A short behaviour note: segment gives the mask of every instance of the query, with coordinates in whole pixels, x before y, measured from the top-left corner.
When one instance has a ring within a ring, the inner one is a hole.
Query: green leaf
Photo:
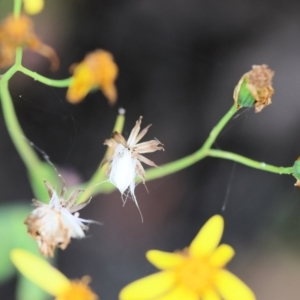
[[[20,276],[17,285],[16,299],[19,300],[29,300],[27,299],[34,300],[43,300],[50,299],[50,296],[44,291],[36,285],[23,276]]]
[[[26,228],[23,223],[30,210],[30,206],[26,207],[23,205],[2,205],[0,208],[0,241],[6,241],[1,243],[0,254],[0,282],[7,280],[13,275],[15,271],[13,266],[9,258],[9,254],[12,248],[13,249],[20,241],[23,245],[24,243],[22,235],[27,236]],[[29,239],[29,237],[27,237],[29,243],[33,243]]]
[[[33,208],[30,204],[17,203],[15,204],[6,204],[0,206],[0,240],[2,241],[0,249],[0,283],[4,282],[12,277],[16,274],[16,270],[9,257],[10,251],[15,248],[20,248],[25,249],[35,254],[40,256],[36,241],[28,235],[26,225],[25,227],[24,221]],[[48,299],[47,294],[38,287],[26,279],[20,274],[19,275],[17,287],[17,300],[41,300]]]

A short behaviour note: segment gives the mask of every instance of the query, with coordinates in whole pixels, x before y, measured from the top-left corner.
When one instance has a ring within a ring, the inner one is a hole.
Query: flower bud
[[[23,0],[24,4],[24,8],[27,13],[32,15],[37,14],[41,12],[44,6],[44,0]]]
[[[271,98],[274,92],[272,85],[272,79],[274,75],[273,71],[269,69],[267,65],[253,65],[252,70],[244,74],[240,80],[234,91],[233,97],[236,108],[238,109],[241,107],[255,107],[255,112],[260,112],[263,108],[271,103]]]
[[[295,182],[295,186],[296,186],[300,187],[300,157],[298,157],[296,161],[295,161],[292,169],[293,173],[293,175],[297,180],[296,184]]]

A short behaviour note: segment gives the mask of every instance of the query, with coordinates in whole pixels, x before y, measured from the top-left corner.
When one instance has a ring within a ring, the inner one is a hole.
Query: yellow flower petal
[[[173,288],[175,284],[175,275],[171,272],[161,272],[151,275],[147,276],[143,278],[133,282],[126,286],[122,289],[119,295],[119,300],[142,300],[155,299]]]
[[[226,244],[222,244],[213,252],[210,259],[210,263],[216,267],[224,267],[233,257],[235,253],[234,249],[230,246]]]
[[[211,254],[215,249],[218,245],[221,239],[223,233],[224,223],[223,219],[220,215],[216,215],[211,217],[200,230],[199,232],[192,242],[189,248],[189,251],[191,255],[200,257]]]
[[[113,104],[116,102],[117,96],[117,90],[115,85],[114,84],[106,83],[106,84],[99,87],[102,88],[102,91],[105,96],[109,101],[112,105]]]
[[[89,284],[91,280],[89,276],[84,276],[81,280],[71,281],[70,287],[67,289],[62,291],[60,294],[56,296],[55,300],[97,300],[99,299],[96,294],[94,294],[88,285]]]
[[[155,266],[158,268],[163,270],[175,267],[183,263],[185,258],[181,255],[176,253],[172,253],[156,250],[151,250],[146,253],[146,255],[147,259]]]
[[[60,272],[49,264],[47,261],[42,259],[37,256],[30,253],[22,249],[15,249],[11,251],[10,257],[13,263],[20,272],[26,277],[44,290],[50,294],[54,296],[58,295],[61,291],[69,288],[71,284],[67,277],[66,277]]]
[[[115,81],[118,75],[118,68],[114,60],[112,55],[108,52],[104,50],[99,49],[87,54],[84,60],[75,66],[71,66],[72,72],[74,72],[72,81],[67,92],[66,98],[70,102],[74,104],[80,102],[91,90],[96,88],[100,88],[105,96],[109,101],[110,104],[114,104],[117,99],[117,90],[115,85]]]
[[[177,286],[169,292],[162,296],[157,298],[154,299],[156,300],[199,300],[199,296],[197,294],[183,286],[184,285],[179,285]]]
[[[221,300],[220,296],[212,289],[208,289],[210,290],[206,290],[203,295],[201,299],[202,300]]]
[[[66,96],[69,102],[74,104],[80,102],[88,93],[93,86],[94,82],[92,74],[89,68],[85,64],[81,63],[82,64],[77,65],[73,78],[69,87],[67,91],[67,95]]]
[[[24,2],[24,7],[25,11],[29,14],[36,14],[40,12],[43,9],[44,5],[44,0],[23,0]]]
[[[225,300],[255,300],[256,298],[254,294],[249,287],[245,284],[237,277],[228,271],[224,270],[220,270],[216,276],[216,281],[215,283],[218,290],[220,294],[224,299]]]

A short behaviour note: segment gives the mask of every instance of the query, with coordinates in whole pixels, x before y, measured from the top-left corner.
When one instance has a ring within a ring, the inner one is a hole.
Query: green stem
[[[211,131],[209,135],[209,136],[205,142],[202,147],[203,148],[207,150],[210,149],[213,144],[221,131],[228,122],[237,111],[237,109],[234,104],[230,109],[222,118],[218,123]]]
[[[155,179],[177,172],[190,166],[206,157],[210,148],[224,127],[236,112],[237,110],[235,106],[232,106],[226,114],[222,118],[218,123],[211,131],[207,139],[199,150],[192,154],[180,159],[164,165],[159,168],[151,168],[146,171],[146,176],[147,180],[151,180]]]
[[[240,163],[249,167],[257,169],[274,173],[279,174],[292,174],[292,168],[294,167],[279,167],[267,164],[263,162],[259,162],[240,155],[226,151],[210,149],[208,153],[208,156],[225,159],[234,161]]]
[[[13,13],[15,18],[19,17],[20,13],[21,13],[22,5],[22,0],[14,0],[14,8]]]
[[[92,196],[99,193],[104,192],[109,192],[115,189],[115,188],[112,184],[104,182],[106,178],[106,172],[108,165],[103,165],[104,160],[109,157],[113,155],[113,149],[111,148],[107,148],[107,150],[100,164],[92,178],[89,181],[86,185],[83,185],[83,189],[85,189],[85,190],[82,194],[77,203],[81,203],[85,202]],[[116,120],[114,127],[113,132],[116,131],[120,133],[122,133],[123,127],[124,127],[125,117],[125,112],[123,109],[119,109],[119,114]]]
[[[234,105],[222,118],[218,123],[212,130],[209,135],[209,136],[201,148],[194,153],[189,155],[185,157],[164,165],[158,168],[151,168],[146,171],[146,177],[147,181],[156,179],[172,174],[188,167],[192,165],[206,157],[211,146],[221,131],[237,110]],[[105,185],[103,184],[102,186],[95,189],[94,194],[102,192],[103,193],[108,193],[114,190],[116,188],[112,185],[107,184]],[[141,178],[137,178],[137,182],[141,182]]]
[[[237,110],[234,105],[229,110],[212,130],[201,148],[194,153],[185,157],[164,165],[159,168],[151,168],[146,171],[146,175],[147,181],[156,179],[177,172],[194,164],[208,156],[231,160],[248,166],[253,168],[275,173],[280,174],[292,174],[292,167],[278,167],[267,164],[263,162],[259,162],[234,153],[218,150],[211,149],[211,147],[222,130],[235,113]],[[111,184],[104,184],[100,186],[92,186],[93,188],[88,194],[90,196],[101,192],[106,193],[112,192],[116,187]],[[92,183],[102,182],[105,178],[104,171],[99,168],[91,181]],[[142,180],[138,179],[136,180],[140,182]],[[87,199],[85,196],[85,202]]]
[[[8,82],[11,77],[17,72],[17,67],[14,65],[8,69],[1,77],[1,81],[4,81]]]
[[[28,170],[35,170],[40,167],[40,162],[38,158],[35,153],[24,138],[24,134],[18,122],[10,94],[9,93],[7,80],[2,78],[0,85],[0,92],[3,111],[4,118],[6,125],[7,129],[18,152],[25,164]]]
[[[50,79],[41,75],[26,68],[22,66],[19,66],[18,69],[21,72],[31,77],[35,80],[50,86],[57,87],[67,87],[70,85],[72,78],[72,77],[66,79],[60,80],[56,80]]]
[[[18,49],[17,47],[16,53],[15,66],[19,68],[20,66],[21,68],[22,60],[23,50],[20,46]]]
[[[159,178],[175,173],[192,165],[201,160],[207,156],[207,150],[202,147],[199,150],[192,154],[185,157],[164,165],[158,168],[151,168],[146,171],[146,177],[147,181],[149,180],[153,180]],[[140,181],[142,180],[137,180]]]

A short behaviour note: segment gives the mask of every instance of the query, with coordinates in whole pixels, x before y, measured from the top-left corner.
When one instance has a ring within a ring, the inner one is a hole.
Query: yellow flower
[[[224,269],[225,265],[231,260],[234,255],[234,251],[231,246],[224,244],[218,245],[222,236],[224,224],[223,217],[216,215],[209,219],[199,232],[189,247],[180,252],[171,253],[154,250],[148,251],[146,255],[149,261],[162,271],[138,280],[128,285],[122,289],[119,295],[119,300],[216,300],[256,300],[255,296],[251,290],[239,279],[235,275]]]
[[[113,56],[109,52],[102,50],[95,50],[95,51],[87,55],[82,62],[76,65],[71,66],[71,70],[74,72],[73,79],[69,88],[67,92],[67,100],[72,103],[77,103],[82,101],[92,88],[100,88],[105,96],[109,101],[110,104],[114,104],[117,99],[117,91],[114,83],[117,77],[118,73],[118,68],[113,59]]]
[[[44,6],[44,0],[23,0],[24,4],[24,8],[27,13],[33,15],[33,14],[37,14],[42,11],[42,10]]]
[[[10,252],[11,259],[16,268],[27,278],[51,295],[55,297],[56,300],[97,300],[98,298],[91,290],[88,284],[91,279],[87,276],[83,277],[82,280],[71,281],[59,271],[53,267],[46,261],[33,254],[22,249],[15,249]]]
[[[49,46],[43,44],[35,34],[33,30],[33,23],[31,19],[24,15],[22,15],[17,18],[11,15],[4,20],[0,26],[0,68],[5,68],[11,66],[14,62],[15,52],[18,47],[28,48],[31,50],[36,52],[50,60],[52,70],[56,70],[59,65],[59,60],[54,50]]]

